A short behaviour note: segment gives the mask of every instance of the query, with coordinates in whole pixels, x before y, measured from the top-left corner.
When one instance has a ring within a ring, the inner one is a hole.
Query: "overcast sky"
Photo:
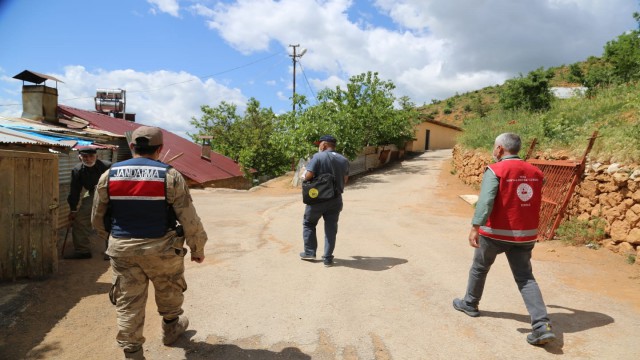
[[[216,106],[222,101],[236,103],[241,110],[251,96],[279,114],[290,110],[293,78],[292,45],[300,44],[296,51],[308,50],[298,61],[295,91],[312,99],[322,88],[345,84],[350,76],[376,70],[382,80],[391,80],[397,87],[396,96],[409,96],[416,105],[497,84],[540,67],[551,67],[583,60],[590,56],[601,56],[605,43],[638,26],[631,15],[640,9],[637,0],[380,0],[374,1],[322,0],[249,0],[227,1],[189,0],[113,0],[106,2],[79,0],[0,0],[0,116],[21,116],[21,83],[11,77],[26,69],[55,76],[65,82],[58,85],[60,103],[88,110],[94,110],[93,98],[97,88],[119,88],[127,90],[127,112],[134,112],[138,122],[162,127],[180,134],[194,130],[188,123],[192,117],[201,117],[200,105]]]

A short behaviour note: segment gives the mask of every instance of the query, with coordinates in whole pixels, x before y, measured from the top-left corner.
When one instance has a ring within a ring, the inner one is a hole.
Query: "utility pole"
[[[304,50],[299,54],[296,53],[297,48],[301,45],[297,44],[295,45],[290,45],[288,46],[293,48],[293,54],[291,55],[293,63],[293,95],[292,99],[293,107],[293,111],[295,114],[295,105],[296,85],[296,65],[297,59],[301,57],[306,53],[306,49],[302,49]]]

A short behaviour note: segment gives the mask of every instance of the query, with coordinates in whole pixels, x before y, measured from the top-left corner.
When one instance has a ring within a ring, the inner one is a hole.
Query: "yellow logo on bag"
[[[308,193],[310,198],[315,198],[317,197],[319,193],[317,189],[315,188],[311,188]]]

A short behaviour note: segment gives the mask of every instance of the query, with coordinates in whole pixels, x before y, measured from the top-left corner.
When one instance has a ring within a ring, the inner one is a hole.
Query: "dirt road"
[[[274,181],[251,191],[215,189],[193,191],[194,201],[210,237],[204,264],[188,263],[185,311],[192,323],[186,335],[172,347],[161,346],[159,319],[151,296],[147,308],[145,356],[149,359],[478,359],[550,359],[562,354],[564,359],[638,359],[637,340],[640,333],[640,269],[626,264],[623,258],[606,250],[566,247],[557,241],[537,244],[532,262],[559,340],[545,347],[528,346],[524,338],[530,330],[528,315],[504,257],[498,259],[489,276],[479,318],[471,318],[452,309],[451,300],[463,294],[473,250],[466,240],[472,208],[457,197],[478,192],[461,184],[449,171],[450,151],[434,151],[354,180],[344,194],[345,208],[340,218],[335,267],[324,268],[321,261],[311,263],[300,260],[303,205],[297,189],[292,189],[286,180]],[[111,283],[108,263],[96,258],[86,261],[61,261],[59,274],[45,281],[1,285],[0,357],[4,359],[118,359],[123,355],[115,343],[115,311],[105,295]]]

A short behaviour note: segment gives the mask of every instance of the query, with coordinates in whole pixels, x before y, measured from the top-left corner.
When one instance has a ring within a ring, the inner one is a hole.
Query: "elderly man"
[[[468,240],[470,245],[476,249],[469,275],[466,295],[461,299],[457,298],[453,300],[453,308],[472,317],[480,316],[478,306],[482,296],[487,275],[498,254],[505,253],[515,280],[531,318],[532,333],[527,335],[527,342],[533,345],[543,345],[555,339],[540,289],[533,275],[530,259],[536,240],[542,196],[543,175],[540,169],[522,160],[517,155],[521,147],[520,137],[512,133],[503,133],[496,138],[493,151],[493,156],[496,163],[489,165],[484,174]]]
[[[111,258],[113,281],[110,298],[116,306],[118,322],[117,342],[124,350],[126,358],[143,359],[145,310],[149,281],[154,284],[156,305],[162,318],[162,340],[165,345],[173,344],[188,326],[189,321],[183,314],[182,306],[187,285],[184,276],[184,257],[187,251],[183,247],[185,240],[191,251],[191,260],[201,264],[205,258],[204,251],[207,235],[193,205],[189,190],[182,175],[170,166],[158,160],[163,147],[163,135],[160,128],[141,126],[132,133],[130,148],[134,155],[132,159],[114,164],[99,180],[93,205],[92,224],[101,233],[107,233],[107,227],[111,234],[107,253]]]
[[[63,257],[66,259],[88,259],[92,257],[90,243],[90,236],[92,235],[91,220],[92,199],[93,199],[95,187],[100,176],[111,166],[110,162],[103,160],[98,160],[96,149],[88,146],[78,148],[79,158],[81,162],[74,167],[71,172],[71,177],[70,190],[67,199],[70,208],[69,221],[72,226],[72,233],[74,249],[74,253]]]

